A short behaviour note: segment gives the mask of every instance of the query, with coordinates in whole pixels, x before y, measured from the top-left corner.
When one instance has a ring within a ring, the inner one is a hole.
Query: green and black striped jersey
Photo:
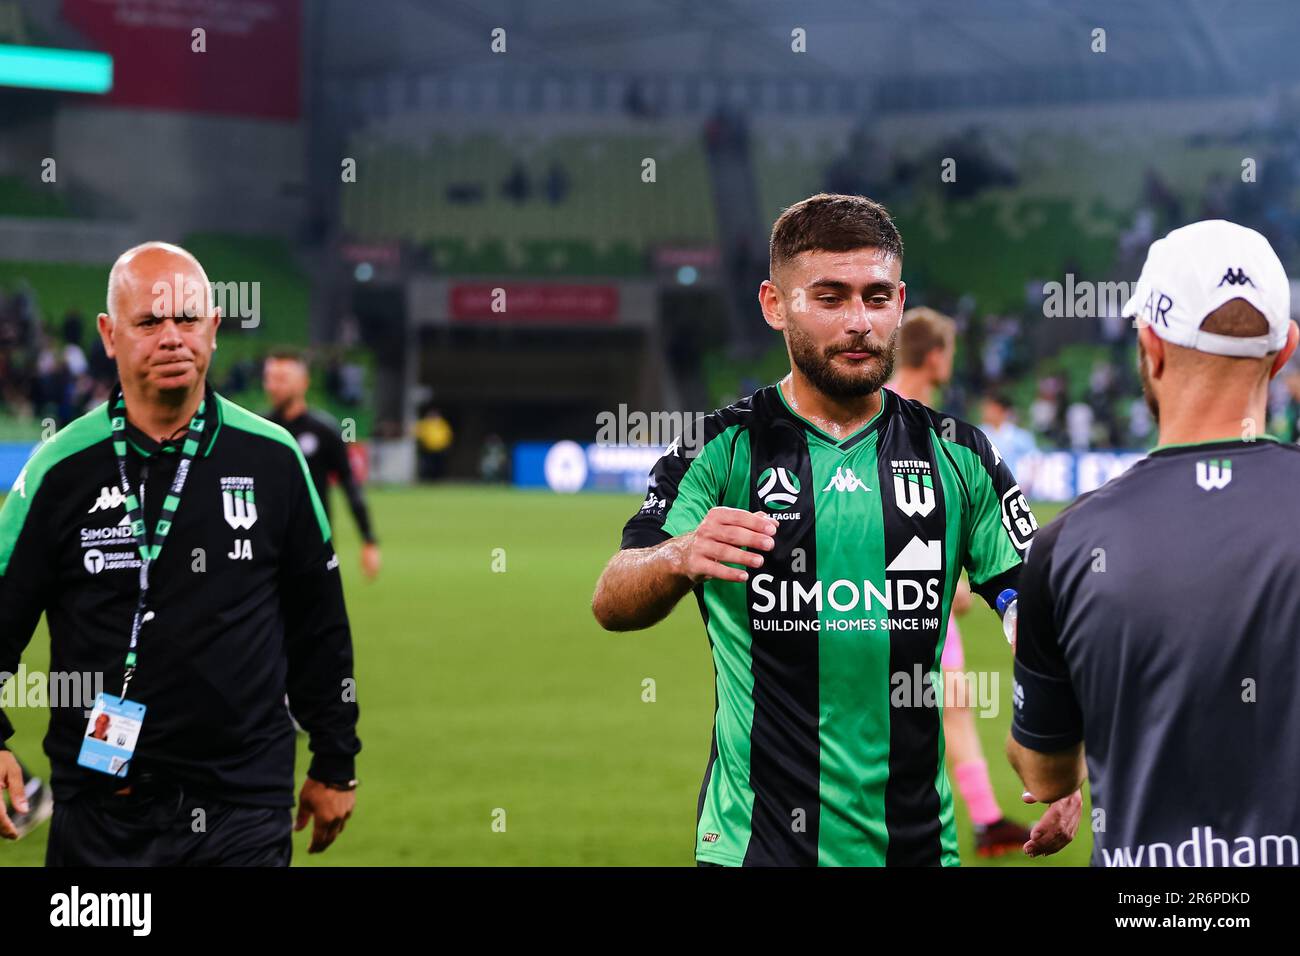
[[[693,455],[676,442],[652,469],[646,501],[624,528],[623,548],[643,548],[694,530],[713,506],[764,512],[778,521],[775,547],[744,584],[710,580],[695,589],[716,665],[716,705],[712,747],[699,800],[696,859],[726,865],[957,865],[958,854],[941,729],[942,685],[939,662],[951,601],[962,567],[986,602],[1014,583],[1037,523],[1007,466],[982,431],[884,389],[878,416],[850,437],[837,441],[791,410],[775,385],[703,418],[702,447]]]

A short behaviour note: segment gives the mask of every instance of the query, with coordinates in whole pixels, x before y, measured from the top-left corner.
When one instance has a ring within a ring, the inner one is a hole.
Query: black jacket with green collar
[[[155,615],[140,631],[137,666],[127,697],[148,708],[127,779],[148,771],[175,779],[192,792],[249,805],[288,806],[293,804],[295,737],[289,709],[310,735],[312,778],[328,782],[350,780],[358,750],[351,638],[329,525],[295,440],[284,430],[206,388],[206,426],[161,554],[151,567],[148,605]],[[47,616],[51,641],[49,730],[45,740],[56,800],[69,800],[87,788],[121,788],[121,781],[76,764],[93,695],[55,691],[99,681],[105,693],[120,694],[130,628],[139,593],[140,561],[121,492],[107,403],[78,418],[34,451],[0,510],[0,672],[14,673],[43,611]],[[143,485],[144,524],[151,535],[181,456],[179,439],[158,443],[127,423],[127,472],[134,488]],[[12,724],[0,712],[0,742],[12,735]]]

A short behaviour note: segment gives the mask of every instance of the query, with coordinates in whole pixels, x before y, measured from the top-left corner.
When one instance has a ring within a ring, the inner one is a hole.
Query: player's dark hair
[[[994,390],[990,390],[984,394],[984,400],[997,405],[1005,410],[1009,411],[1014,408],[1014,404],[1011,400],[1005,393]]]
[[[785,209],[774,224],[770,240],[770,273],[774,276],[779,268],[804,251],[844,252],[864,248],[877,248],[900,259],[904,253],[902,239],[886,208],[881,204],[862,196],[820,193],[807,198]]]
[[[916,307],[904,313],[898,333],[897,353],[900,364],[908,368],[919,368],[931,352],[948,347],[955,342],[956,324],[951,318],[927,307]]]
[[[1201,323],[1200,330],[1226,336],[1249,337],[1264,335],[1269,331],[1268,321],[1261,312],[1243,298],[1234,298],[1223,304],[1208,315]]]

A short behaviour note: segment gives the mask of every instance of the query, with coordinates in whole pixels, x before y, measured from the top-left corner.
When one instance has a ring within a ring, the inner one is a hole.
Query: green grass
[[[500,489],[444,487],[371,491],[372,508],[384,550],[384,570],[376,583],[362,581],[357,568],[357,538],[349,517],[340,517],[339,549],[354,637],[363,744],[357,812],[338,842],[325,855],[308,857],[306,832],[294,836],[297,865],[691,865],[697,792],[708,751],[713,694],[710,656],[694,601],[685,601],[666,622],[647,632],[616,635],[600,631],[588,611],[591,588],[639,500],[629,496],[565,496]],[[1009,654],[995,616],[981,605],[962,621],[968,669],[998,670],[1004,704],[1010,696]],[[1010,815],[1028,821],[1040,811],[1019,805],[1020,789],[1002,754],[1010,707],[1002,706],[999,718],[977,720],[997,794]],[[47,713],[14,709],[15,751],[45,773],[40,744]],[[37,865],[43,858],[47,826],[18,844],[0,844],[0,865]],[[1090,845],[1086,828],[1067,851],[1046,861],[1006,858],[994,865],[1085,864]],[[24,657],[29,669],[46,668],[48,643],[43,626]],[[963,861],[977,866],[964,809],[958,810]],[[643,679],[656,682],[656,702],[641,702]],[[493,832],[493,811],[505,810],[506,832]],[[492,571],[496,548],[504,549],[505,573]],[[297,761],[299,782],[307,764],[304,745]]]

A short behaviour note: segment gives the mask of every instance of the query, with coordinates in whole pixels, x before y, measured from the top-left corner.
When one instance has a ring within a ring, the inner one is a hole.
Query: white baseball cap
[[[1226,220],[1205,220],[1176,229],[1151,245],[1135,290],[1121,312],[1124,317],[1135,316],[1147,323],[1154,334],[1166,342],[1218,355],[1241,357],[1261,357],[1281,349],[1286,344],[1290,319],[1290,284],[1281,262],[1263,234]],[[1234,298],[1245,299],[1268,320],[1268,334],[1248,337],[1229,336],[1202,331],[1199,327],[1207,315]]]

